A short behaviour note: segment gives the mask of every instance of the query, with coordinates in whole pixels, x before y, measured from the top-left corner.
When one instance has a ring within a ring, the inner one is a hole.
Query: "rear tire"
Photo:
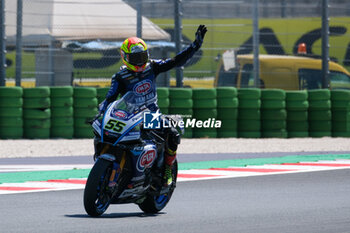
[[[176,186],[178,167],[177,161],[175,159],[172,170],[173,179],[173,183],[168,193],[160,196],[148,195],[147,197],[139,206],[142,211],[149,214],[153,214],[157,213],[163,209],[167,204],[171,198],[172,195]]]
[[[105,192],[101,192],[101,190],[105,191],[108,184],[110,173],[112,169],[107,169],[112,167],[112,162],[107,161],[102,159],[98,159],[91,171],[88,177],[84,192],[84,207],[86,211],[90,216],[95,217],[102,215],[106,210],[109,207],[111,199],[109,195]]]

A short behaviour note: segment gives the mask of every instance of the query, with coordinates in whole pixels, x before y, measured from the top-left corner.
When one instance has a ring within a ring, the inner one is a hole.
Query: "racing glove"
[[[204,25],[200,25],[197,30],[195,34],[195,39],[193,43],[192,42],[192,47],[197,51],[199,50],[203,42],[205,34],[206,34],[207,30],[206,26]]]

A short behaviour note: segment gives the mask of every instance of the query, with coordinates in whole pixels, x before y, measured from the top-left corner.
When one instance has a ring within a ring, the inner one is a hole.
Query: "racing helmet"
[[[126,39],[123,43],[121,47],[121,55],[123,62],[127,67],[129,69],[135,72],[141,72],[145,70],[148,59],[149,58],[147,46],[145,42],[141,39],[137,37],[131,37]]]

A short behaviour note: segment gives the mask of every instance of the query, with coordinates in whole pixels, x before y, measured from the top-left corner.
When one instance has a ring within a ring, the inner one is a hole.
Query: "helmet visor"
[[[140,66],[146,64],[148,60],[148,52],[146,51],[141,51],[143,52],[133,53],[128,53],[126,54],[127,60],[127,62],[131,64],[132,65]]]

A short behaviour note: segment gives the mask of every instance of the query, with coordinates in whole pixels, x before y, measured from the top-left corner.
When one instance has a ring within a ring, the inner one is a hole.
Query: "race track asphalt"
[[[128,232],[132,233],[149,232],[175,233],[184,232],[196,233],[237,232],[241,233],[250,232],[268,233],[311,232],[323,233],[350,232],[350,169],[300,173],[294,174],[272,175],[185,182],[179,183],[171,200],[166,208],[157,215],[144,215],[135,204],[119,205],[112,205],[101,218],[91,218],[86,215],[82,202],[83,190],[62,191],[1,195],[0,202],[0,232]]]

